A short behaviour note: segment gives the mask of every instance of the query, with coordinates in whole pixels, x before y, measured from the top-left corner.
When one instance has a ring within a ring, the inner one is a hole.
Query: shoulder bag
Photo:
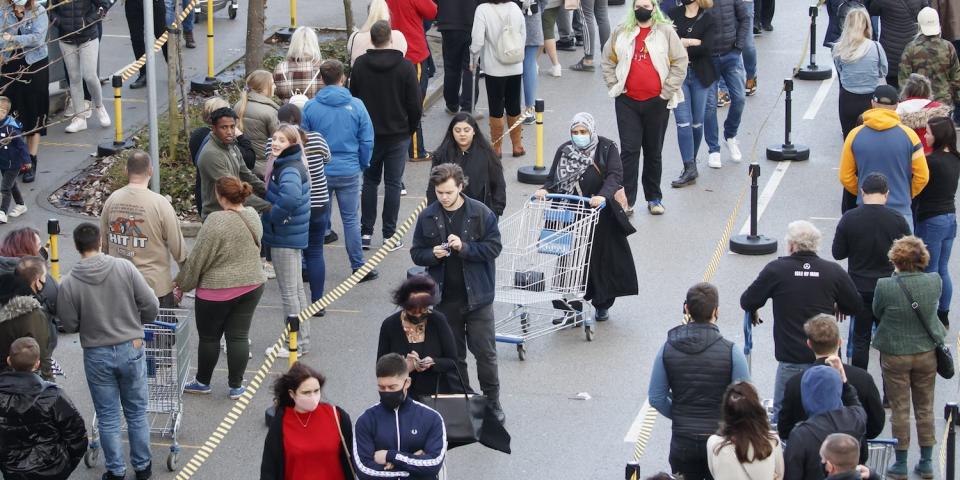
[[[918,320],[930,338],[936,344],[935,349],[937,364],[937,373],[942,377],[946,379],[953,378],[955,371],[954,360],[948,347],[943,343],[936,340],[922,315],[919,308],[919,304],[914,300],[911,294],[903,282],[901,276],[896,276],[895,279],[910,303],[910,307],[914,312]]]
[[[331,404],[335,421],[341,441],[341,445],[344,449],[344,453],[348,460],[348,464],[350,468],[353,478],[357,478],[357,475],[353,465],[353,461],[351,457],[350,450],[347,445],[342,430],[339,417],[336,406]]]
[[[439,394],[440,377],[438,375],[436,393],[429,397],[429,406],[439,413],[443,420],[446,430],[447,440],[451,447],[466,445],[480,441],[485,413],[487,409],[487,400],[485,396],[466,392],[465,384],[459,369],[455,367],[460,383],[462,394]]]

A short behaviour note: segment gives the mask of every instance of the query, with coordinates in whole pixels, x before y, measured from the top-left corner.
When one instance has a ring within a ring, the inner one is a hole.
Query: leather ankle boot
[[[504,133],[503,117],[493,117],[489,117],[490,137],[490,141],[497,156],[502,157],[501,151],[503,131]]]
[[[680,188],[686,186],[695,184],[698,177],[698,171],[695,163],[691,162],[692,163],[685,163],[684,168],[679,178],[671,182],[671,186],[674,188]]]
[[[192,30],[191,32],[184,32],[185,47],[189,49],[193,49],[196,48],[196,44]]]
[[[509,131],[512,145],[512,157],[518,157],[522,156],[526,153],[522,143],[522,134],[523,126],[521,121],[521,116],[507,116],[507,121],[506,128],[512,128],[516,123],[517,127]]]

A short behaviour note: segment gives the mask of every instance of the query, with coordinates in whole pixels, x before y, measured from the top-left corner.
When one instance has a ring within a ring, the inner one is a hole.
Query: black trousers
[[[502,118],[505,110],[508,116],[518,116],[521,112],[522,75],[515,75],[504,77],[500,77],[492,76],[488,74],[485,78],[489,111],[490,117],[495,118]],[[497,139],[490,138],[491,143]]]
[[[898,91],[900,90],[898,71],[896,72],[889,72],[885,78],[887,84],[893,87]]]
[[[616,98],[615,107],[619,136],[622,148],[621,157],[623,168],[623,184],[630,206],[634,205],[637,199],[640,155],[643,154],[643,162],[642,183],[645,201],[662,200],[662,192],[660,186],[662,174],[662,147],[669,117],[666,100],[658,96],[644,101],[637,101],[623,94]]]
[[[853,355],[851,361],[852,365],[865,369],[868,369],[870,350],[870,345],[874,326],[879,325],[880,319],[875,317],[872,308],[874,292],[859,292],[863,301],[863,307],[859,313],[854,317],[854,335],[851,340],[853,344]]]
[[[412,136],[408,151],[409,157],[419,159],[423,158],[427,155],[428,151],[427,147],[425,146],[422,128],[422,121],[420,121],[415,132]],[[426,68],[426,61],[415,64],[419,85],[421,103],[425,99],[429,78]]]
[[[844,140],[853,128],[860,124],[860,116],[866,111],[872,108],[872,94],[857,94],[848,92],[841,85],[838,104],[839,114],[839,118]]]
[[[146,46],[144,40],[144,19],[143,2],[140,0],[128,0],[124,2],[124,8],[135,59],[139,59],[146,51]],[[153,25],[155,38],[159,38],[166,30],[165,20],[166,16],[165,4],[163,0],[153,0]],[[167,46],[165,42],[162,48],[164,59],[168,58]],[[146,66],[140,67],[140,74],[145,76]]]
[[[452,331],[458,351],[457,366],[465,381],[467,390],[471,391],[466,355],[468,349],[476,359],[477,369],[477,375],[481,390],[484,394],[495,399],[499,398],[500,386],[499,382],[494,314],[492,306],[488,305],[469,312],[464,312],[462,304],[441,302],[436,309],[445,315]]]
[[[772,21],[775,11],[775,0],[754,0],[754,9],[755,19],[754,21],[755,25],[772,25]]]
[[[474,74],[469,70],[471,34],[469,31],[457,30],[445,30],[441,32],[444,68],[444,79],[443,94],[446,107],[452,111],[472,111],[474,101],[479,93],[477,89],[472,97],[469,90],[474,82]]]
[[[679,435],[672,435],[669,456],[669,462],[672,472],[681,475],[684,480],[713,480],[707,461],[707,436],[701,439]]]

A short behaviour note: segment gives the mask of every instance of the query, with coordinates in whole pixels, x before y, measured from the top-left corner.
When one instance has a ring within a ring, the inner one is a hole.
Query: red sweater
[[[387,0],[390,13],[392,29],[402,32],[407,42],[408,46],[405,58],[416,64],[423,62],[429,55],[423,24],[424,21],[434,20],[437,13],[437,7],[433,0]]]
[[[284,480],[344,480],[340,457],[341,449],[341,440],[331,406],[321,403],[311,414],[299,414],[291,407],[286,407],[283,418]]]

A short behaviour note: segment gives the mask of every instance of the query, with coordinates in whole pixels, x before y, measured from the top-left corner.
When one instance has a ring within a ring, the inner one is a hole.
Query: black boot
[[[23,183],[31,183],[35,181],[37,172],[37,157],[33,155],[30,156],[32,165],[31,169],[24,173],[21,179]]]
[[[505,414],[500,403],[499,398],[499,391],[494,392],[493,391],[489,392],[484,392],[488,402],[488,406],[490,410],[501,424],[505,424]]]
[[[944,326],[945,328],[949,329],[949,320],[948,316],[949,314],[949,310],[938,310],[937,315],[939,319]]]
[[[681,188],[686,186],[695,184],[698,177],[698,173],[696,165],[694,162],[684,163],[684,168],[679,178],[671,182],[671,186],[674,188]]]

